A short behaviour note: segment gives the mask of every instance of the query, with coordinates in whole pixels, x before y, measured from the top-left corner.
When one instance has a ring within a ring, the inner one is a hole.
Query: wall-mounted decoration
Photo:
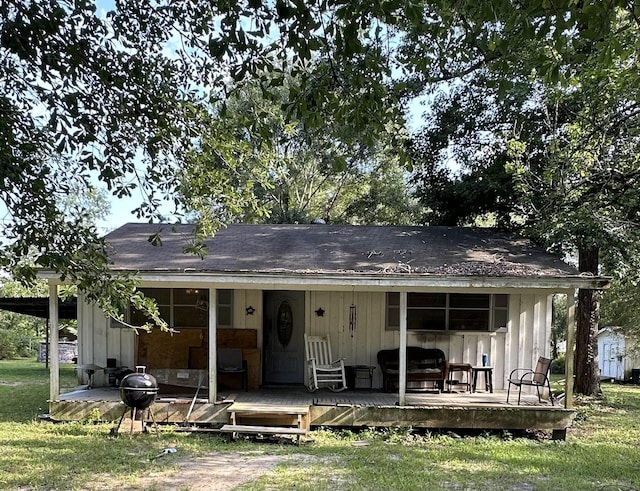
[[[278,340],[281,344],[281,345],[286,347],[289,343],[291,339],[293,331],[293,314],[291,306],[287,300],[283,300],[278,308],[276,320],[276,328]]]
[[[357,326],[357,316],[356,307],[355,303],[350,305],[349,316],[349,330],[352,338],[353,337],[354,337],[355,330]]]

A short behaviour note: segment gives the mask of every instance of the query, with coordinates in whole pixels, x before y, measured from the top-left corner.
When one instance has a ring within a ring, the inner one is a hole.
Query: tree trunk
[[[600,291],[581,289],[578,291],[576,340],[575,357],[575,383],[574,387],[575,393],[592,396],[601,395],[600,378],[600,373],[598,365],[598,351],[597,336],[600,318],[599,302],[600,298]],[[584,273],[598,274],[599,260],[599,247],[579,247],[579,272]]]

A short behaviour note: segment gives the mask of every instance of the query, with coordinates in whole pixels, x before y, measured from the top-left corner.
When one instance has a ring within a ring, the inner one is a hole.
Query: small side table
[[[464,385],[466,386],[465,390],[471,391],[471,379],[473,375],[473,368],[471,364],[465,363],[449,363],[449,373],[447,383],[449,387],[449,392],[451,392],[453,385]],[[453,379],[453,372],[463,372],[466,381],[458,381]]]
[[[493,393],[493,367],[487,366],[472,366],[473,374],[473,392],[476,392],[477,380],[479,373],[483,373],[484,377],[485,385],[485,391],[490,391],[488,392]]]

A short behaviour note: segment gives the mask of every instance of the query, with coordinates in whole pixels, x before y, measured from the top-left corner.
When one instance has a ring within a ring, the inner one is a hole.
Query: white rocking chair
[[[329,337],[309,336],[305,334],[305,347],[308,371],[308,387],[309,391],[313,392],[322,387],[326,387],[335,392],[347,389],[344,359],[334,360],[332,358]]]

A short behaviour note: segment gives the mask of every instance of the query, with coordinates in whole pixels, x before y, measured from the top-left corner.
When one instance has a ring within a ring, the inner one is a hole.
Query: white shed
[[[634,349],[635,341],[627,336],[625,336],[619,327],[605,327],[600,330],[598,334],[598,343],[599,367],[602,379],[609,379],[619,381],[627,381],[631,379],[632,369],[636,368],[640,368],[640,356]]]

